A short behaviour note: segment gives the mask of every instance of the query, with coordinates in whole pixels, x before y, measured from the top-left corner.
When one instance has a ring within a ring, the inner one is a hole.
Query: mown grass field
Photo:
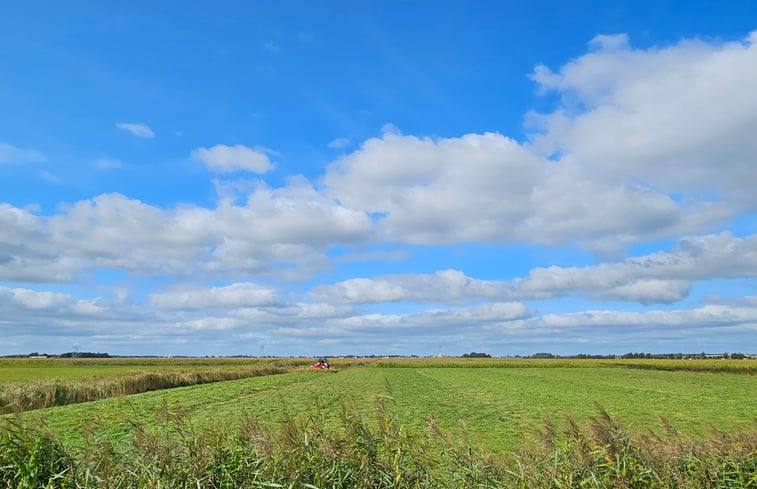
[[[88,360],[68,359],[22,360],[5,360],[0,367],[0,386],[0,414],[14,413],[123,396],[164,389],[284,373],[309,362],[302,359],[223,359],[216,361],[208,359],[105,359]]]
[[[499,363],[492,361],[403,361],[382,361],[366,366],[341,369],[338,373],[304,371],[162,390],[86,403],[38,410],[22,414],[21,419],[44,418],[46,424],[65,439],[78,444],[84,432],[93,430],[98,436],[123,437],[140,425],[155,426],[162,411],[183,412],[192,423],[201,428],[217,423],[232,424],[249,415],[270,426],[281,421],[285,412],[295,416],[318,416],[335,425],[344,406],[372,418],[378,398],[387,400],[410,429],[422,432],[431,417],[442,428],[459,436],[466,433],[474,443],[490,450],[512,450],[546,418],[559,419],[566,412],[582,422],[595,413],[597,403],[637,431],[658,430],[660,417],[665,417],[678,431],[704,437],[710,425],[727,432],[750,426],[757,417],[757,376],[739,374],[608,367],[594,361],[564,362]]]
[[[99,379],[148,371],[152,372],[171,370],[184,371],[188,369],[207,368],[229,369],[234,368],[263,366],[276,362],[282,365],[303,365],[309,363],[309,359],[296,359],[244,358],[99,358],[95,359],[79,358],[20,359],[12,358],[0,359],[0,384],[54,380],[72,381],[76,380]]]
[[[321,372],[304,369],[309,360],[277,360],[276,364],[234,360],[152,360],[107,362],[20,361],[14,375],[5,375],[4,392],[16,395],[39,384],[76,393],[97,385],[117,385],[129,378],[156,379],[154,388],[166,379],[189,379],[190,384],[124,396],[115,389],[104,399],[4,415],[0,420],[0,486],[64,488],[243,487],[371,488],[548,487],[554,488],[591,487],[730,488],[757,487],[757,363],[717,361],[680,362],[640,360],[389,359],[367,362],[347,360],[336,363],[341,369]],[[246,377],[226,381],[218,372]],[[0,362],[0,374],[7,374],[13,367]]]

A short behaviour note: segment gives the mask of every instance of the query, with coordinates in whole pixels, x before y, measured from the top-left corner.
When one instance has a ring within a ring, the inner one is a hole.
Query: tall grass
[[[133,372],[125,375],[99,379],[85,379],[76,381],[54,380],[47,380],[0,385],[0,414],[14,413],[49,407],[59,406],[139,393],[162,389],[283,373],[290,371],[284,366],[271,365],[265,366],[238,368],[195,368],[187,370],[175,370],[171,369]]]
[[[443,432],[429,419],[427,432],[410,433],[399,416],[382,401],[377,404],[376,419],[366,419],[343,407],[339,427],[326,427],[323,414],[317,410],[308,417],[292,417],[285,412],[278,429],[264,428],[254,417],[246,416],[235,429],[198,430],[180,413],[164,408],[158,429],[138,428],[127,446],[115,446],[106,438],[91,437],[86,448],[75,454],[38,429],[20,426],[6,420],[0,430],[0,486],[19,488],[235,488],[239,487],[356,488],[575,488],[734,488],[757,487],[757,429],[731,434],[714,431],[706,441],[683,437],[661,419],[662,435],[634,435],[602,409],[583,427],[566,416],[563,432],[549,420],[519,452],[508,454],[490,454],[480,451],[463,437],[454,438]]]

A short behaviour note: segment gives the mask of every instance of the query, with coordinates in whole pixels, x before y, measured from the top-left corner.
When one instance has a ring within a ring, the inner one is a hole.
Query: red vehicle
[[[319,370],[330,369],[330,366],[327,359],[324,357],[320,357],[317,361],[313,366],[313,369]]]

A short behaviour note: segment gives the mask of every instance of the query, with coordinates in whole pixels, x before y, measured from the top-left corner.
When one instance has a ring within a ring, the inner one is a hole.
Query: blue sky
[[[757,352],[757,160],[757,9],[752,1],[622,2],[133,2],[115,6],[84,2],[24,2],[4,7],[0,30],[0,354],[86,350],[117,354],[202,355],[438,354],[484,351],[497,355],[651,352]]]

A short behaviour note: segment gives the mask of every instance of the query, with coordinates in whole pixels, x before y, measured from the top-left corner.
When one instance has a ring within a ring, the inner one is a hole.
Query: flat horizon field
[[[660,432],[660,416],[681,433],[706,438],[710,426],[729,432],[753,427],[757,414],[757,376],[746,374],[620,368],[582,361],[568,362],[441,362],[418,360],[398,362],[380,362],[328,372],[297,370],[282,374],[167,389],[85,403],[42,409],[5,417],[25,423],[42,422],[66,443],[81,447],[85,436],[107,437],[113,441],[126,440],[137,427],[154,428],[162,426],[167,418],[180,415],[197,429],[205,430],[232,427],[248,416],[273,429],[288,416],[304,420],[310,417],[321,419],[335,428],[343,410],[354,411],[369,420],[377,419],[376,404],[381,401],[410,432],[422,434],[431,419],[446,432],[490,451],[514,450],[549,418],[561,426],[563,414],[569,413],[581,424],[596,414],[599,405],[636,433]],[[675,365],[688,368],[684,362],[657,364],[666,368]]]

